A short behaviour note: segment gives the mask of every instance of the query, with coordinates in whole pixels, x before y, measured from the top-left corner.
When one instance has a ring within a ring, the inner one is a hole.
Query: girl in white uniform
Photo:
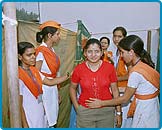
[[[40,27],[41,32],[37,32],[36,38],[38,43],[43,43],[37,48],[36,49],[36,66],[40,71],[42,74],[51,79],[55,79],[57,76],[59,70],[60,64],[60,60],[58,56],[56,54],[53,48],[53,45],[59,42],[60,38],[60,24],[54,21],[45,21]],[[46,85],[43,85],[43,101],[46,115],[49,127],[56,127],[57,120],[58,116],[59,106],[59,101],[58,96],[59,98],[58,92],[57,83],[54,87],[50,88]]]
[[[25,42],[20,42],[19,44],[18,42],[18,47],[19,71],[19,86],[20,100],[20,104],[22,119],[22,127],[25,128],[47,128],[47,122],[45,118],[45,113],[43,101],[41,97],[44,92],[43,91],[45,90],[42,90],[42,83],[48,85],[49,88],[53,87],[53,85],[60,83],[68,79],[68,75],[64,76],[53,79],[49,79],[41,74],[37,68],[35,67],[34,66],[36,62],[35,51],[34,47],[31,43]]]
[[[136,108],[135,113],[133,119],[132,128],[158,128],[160,123],[159,121],[160,121],[159,105],[159,101],[158,96],[155,97],[150,99],[144,100],[143,100],[136,98]],[[151,84],[150,82],[145,79],[143,75],[136,72],[132,72],[129,78],[128,86],[130,86],[135,89],[136,89],[136,94],[145,95],[155,93],[158,89]]]
[[[52,86],[54,87],[50,87],[47,85],[43,85],[43,87],[42,88],[44,93],[43,94],[43,102],[45,107],[46,115],[48,123],[48,126],[52,126],[56,124],[57,122],[59,108],[59,104],[58,101],[59,103],[58,96],[58,90],[57,85]],[[42,53],[41,52],[37,55],[36,60],[37,61],[43,61],[41,69],[41,72],[44,72],[51,73],[46,62]],[[43,46],[47,47],[48,46],[44,43],[42,43],[41,46]],[[51,79],[53,78],[49,77],[47,78],[51,78]]]

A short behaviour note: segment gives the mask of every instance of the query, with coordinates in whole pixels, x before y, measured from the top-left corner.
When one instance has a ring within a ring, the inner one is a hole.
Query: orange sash
[[[37,100],[38,96],[38,95],[43,93],[42,88],[42,80],[38,70],[34,67],[30,67],[31,72],[36,80],[36,82],[39,84],[35,84],[30,76],[20,67],[18,69],[19,75],[19,79],[21,79],[28,88],[32,94],[36,97]],[[38,88],[39,87],[41,88]],[[38,90],[39,89],[41,90]]]
[[[55,78],[58,70],[60,66],[60,60],[58,56],[51,50],[48,48],[44,46],[38,46],[40,47],[36,48],[36,57],[40,51],[41,52],[42,52],[48,66],[51,72],[51,74],[46,73],[42,72],[41,73],[47,77],[51,77]]]
[[[117,69],[116,67],[117,72],[117,76],[123,76],[127,74],[128,72],[125,67],[125,63],[122,57],[120,55],[118,62]],[[127,81],[118,81],[117,83],[118,87],[126,87],[127,85]]]
[[[160,74],[155,70],[148,65],[140,61],[139,63],[130,70],[130,73],[135,72],[137,72],[143,75],[146,80],[147,80],[158,89],[155,93],[151,94],[143,95],[135,94],[135,96],[130,106],[129,110],[127,114],[128,117],[133,117],[136,107],[136,98],[143,100],[151,99],[156,97],[156,95],[157,97],[160,91]]]
[[[109,58],[113,56],[111,55],[113,55],[111,51],[106,51],[105,53],[104,51],[103,61],[110,62]]]

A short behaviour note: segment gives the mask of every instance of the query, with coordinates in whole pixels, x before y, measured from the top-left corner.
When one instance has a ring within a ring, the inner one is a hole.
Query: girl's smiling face
[[[90,44],[88,48],[84,53],[84,54],[89,62],[94,63],[98,62],[100,59],[102,55],[102,52],[98,44],[91,44],[91,46]]]

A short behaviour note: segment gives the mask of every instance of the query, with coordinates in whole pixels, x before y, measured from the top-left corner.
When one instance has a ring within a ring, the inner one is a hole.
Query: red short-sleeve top
[[[95,72],[92,71],[87,67],[86,62],[84,62],[76,66],[74,70],[72,75],[71,80],[73,83],[77,83],[80,84],[81,89],[81,93],[78,101],[81,105],[86,107],[85,103],[85,99],[86,100],[90,98],[97,98],[103,100],[105,100],[112,99],[112,95],[110,91],[110,84],[116,82],[117,82],[116,70],[115,69],[113,65],[107,62],[103,61],[103,62],[98,70]]]

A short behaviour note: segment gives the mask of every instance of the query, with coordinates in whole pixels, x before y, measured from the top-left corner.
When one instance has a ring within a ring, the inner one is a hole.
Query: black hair
[[[126,37],[127,33],[126,29],[124,27],[120,26],[118,27],[116,27],[113,31],[113,35],[115,31],[121,31],[123,36]]]
[[[28,48],[34,48],[34,45],[28,42],[19,42],[18,45],[18,54],[22,56]],[[20,67],[21,63],[21,62],[18,58],[18,63]]]
[[[54,27],[48,26],[44,28],[43,27],[42,31],[36,33],[36,41],[39,43],[41,43],[44,38],[46,40],[47,37],[46,37],[49,32],[50,34],[54,35],[58,29]]]
[[[110,39],[107,37],[101,37],[99,41],[101,42],[103,39],[106,39],[108,43],[109,46],[110,44]]]
[[[88,48],[91,44],[97,44],[102,52],[102,47],[100,41],[99,40],[94,38],[90,38],[87,42],[83,49],[83,51],[87,50]]]
[[[136,35],[130,35],[126,37],[121,40],[118,45],[119,47],[125,50],[130,51],[131,49],[134,50],[135,54],[139,57],[140,57],[141,61],[147,64],[153,68],[155,68],[155,65],[152,60],[150,55],[144,48],[144,43],[140,37]]]

